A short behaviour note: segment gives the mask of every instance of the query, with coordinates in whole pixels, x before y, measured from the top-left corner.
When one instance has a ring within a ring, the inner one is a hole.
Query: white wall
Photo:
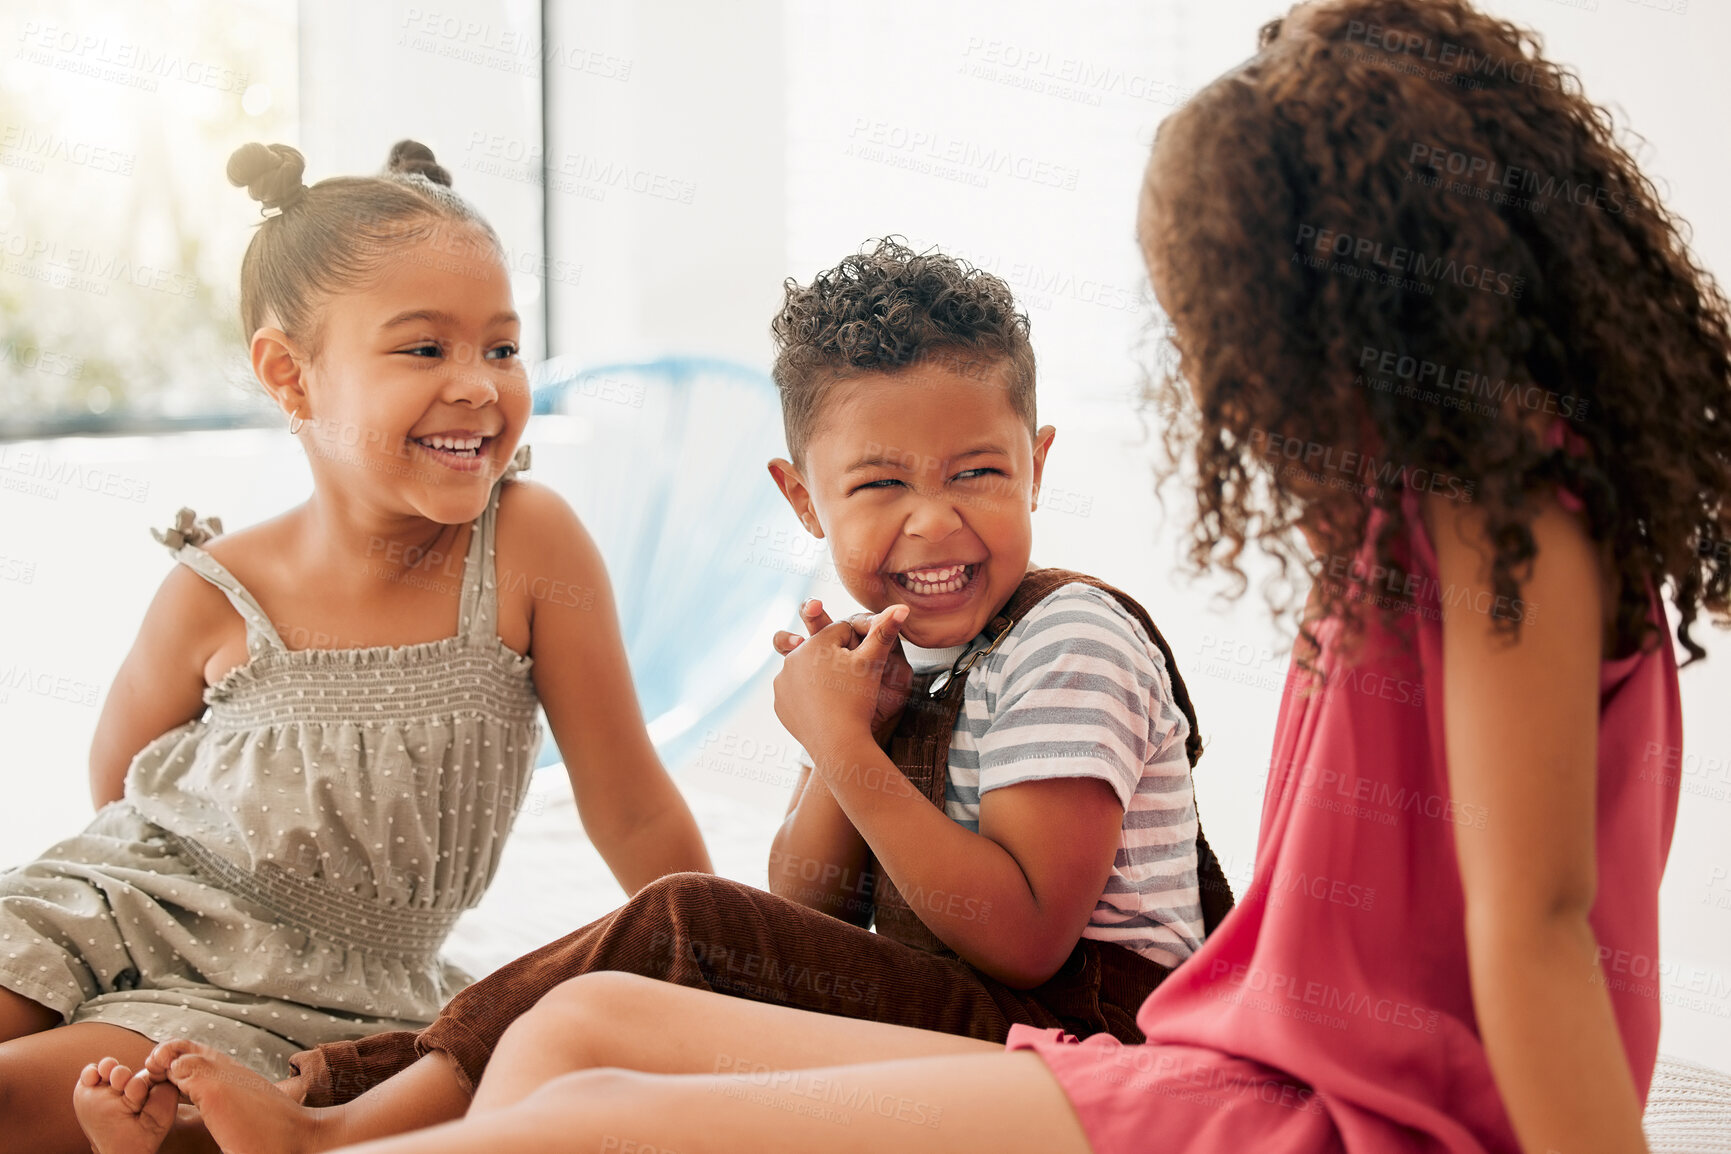
[[[300,147],[308,162],[308,182],[331,175],[374,173],[382,167],[393,143],[406,137],[426,143],[453,176],[453,188],[474,204],[499,233],[512,268],[517,309],[524,319],[524,354],[535,358],[543,354],[542,279],[558,284],[578,274],[565,265],[545,263],[538,166],[524,163],[529,150],[540,148],[541,67],[539,6],[527,0],[467,0],[422,4],[354,4],[336,0],[300,0],[300,65],[303,127]]]
[[[560,174],[549,179],[554,258],[582,267],[581,281],[554,285],[554,350],[598,363],[693,352],[767,366],[769,321],[786,268],[787,162],[783,124],[787,96],[782,34],[783,8],[772,0],[704,4],[667,0],[593,0],[580,4],[550,4],[549,45],[566,58],[618,60],[623,65],[550,68],[549,159]]]

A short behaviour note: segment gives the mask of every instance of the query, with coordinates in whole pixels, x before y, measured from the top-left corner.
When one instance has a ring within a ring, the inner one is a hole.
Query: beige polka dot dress
[[[463,567],[459,633],[443,640],[394,648],[289,650],[251,595],[201,545],[217,528],[187,513],[163,538],[181,562],[221,589],[247,622],[249,660],[206,691],[207,714],[161,736],[137,755],[128,772],[124,799],[102,809],[88,828],[23,867],[0,873],[0,984],[60,1012],[67,1022],[101,1021],[159,1040],[183,1036],[213,1044],[270,1077],[286,1076],[289,1055],[320,1043],[425,1024],[469,978],[437,954],[458,916],[481,900],[527,788],[540,738],[529,660],[498,638],[494,538],[499,491],[528,459],[524,449],[475,525]]]

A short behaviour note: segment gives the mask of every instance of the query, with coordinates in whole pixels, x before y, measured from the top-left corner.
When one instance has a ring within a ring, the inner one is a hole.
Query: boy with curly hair
[[[499,1087],[593,1066],[635,1068],[629,993],[595,977],[613,970],[765,1003],[1002,1042],[1014,1023],[1140,1042],[1135,1013],[1155,986],[1195,950],[1231,904],[1230,891],[1199,830],[1190,770],[1202,747],[1192,707],[1168,647],[1145,610],[1126,594],[1079,572],[1030,568],[1031,518],[1054,429],[1036,425],[1034,357],[1027,324],[1003,281],[935,251],[917,253],[891,238],[801,285],[790,280],[773,329],[789,456],[768,469],[807,530],[828,542],[842,584],[869,613],[834,623],[815,600],[801,610],[808,636],[775,635],[786,662],[775,683],[776,713],[810,756],[770,853],[770,892],[703,873],[672,874],[648,885],[617,911],[506,966],[458,995],[430,1028],[337,1043],[300,1055],[286,1096],[222,1057],[186,1041],[159,1046],[134,1096],[178,1091],[198,1104],[213,1139],[245,1136],[249,1148],[324,1150],[461,1116],[486,1069]],[[742,1039],[718,1057],[692,1025],[692,1062],[740,1061]]]

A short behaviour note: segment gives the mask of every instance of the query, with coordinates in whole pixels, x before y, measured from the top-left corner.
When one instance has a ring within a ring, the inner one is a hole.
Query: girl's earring
[[[300,418],[298,408],[291,414],[288,426],[288,430],[291,435],[297,434],[305,422]]]

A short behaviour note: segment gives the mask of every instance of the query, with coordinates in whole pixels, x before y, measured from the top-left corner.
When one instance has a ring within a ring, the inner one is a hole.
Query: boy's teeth
[[[967,584],[968,565],[953,565],[935,569],[911,570],[896,575],[903,586],[917,593],[928,595],[955,592]]]

